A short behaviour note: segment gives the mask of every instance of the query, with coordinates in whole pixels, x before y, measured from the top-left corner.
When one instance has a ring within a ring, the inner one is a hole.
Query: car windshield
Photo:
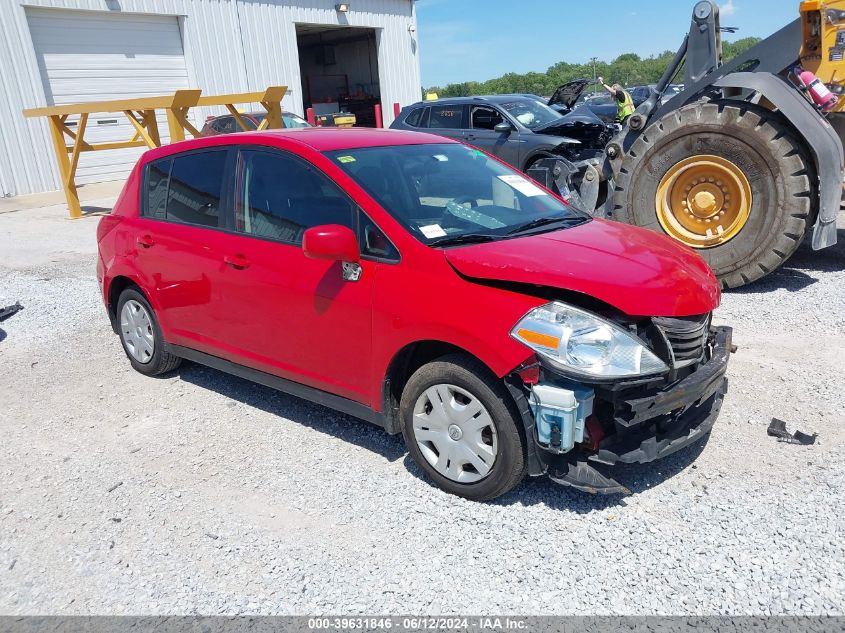
[[[520,98],[497,104],[506,110],[523,125],[532,130],[541,127],[558,119],[563,115],[541,102],[534,99]]]
[[[529,233],[561,229],[588,221],[590,217],[548,193],[524,175],[511,169],[477,150],[456,143],[376,147],[326,152],[327,156],[362,187],[385,209],[420,241],[432,247],[493,240]]]

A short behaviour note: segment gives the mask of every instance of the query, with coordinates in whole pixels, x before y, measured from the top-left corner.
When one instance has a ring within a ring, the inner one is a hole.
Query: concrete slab
[[[77,186],[83,213],[96,213],[110,210],[111,206],[99,206],[103,199],[116,199],[125,183],[125,179],[89,184]],[[0,198],[0,213],[12,212],[54,206],[61,206],[65,215],[68,214],[64,190],[55,191],[4,198]]]

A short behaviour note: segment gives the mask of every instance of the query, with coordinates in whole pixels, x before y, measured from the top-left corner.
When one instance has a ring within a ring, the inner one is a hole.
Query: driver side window
[[[333,183],[324,175],[306,162],[280,151],[246,149],[240,152],[239,167],[240,178],[238,203],[236,211],[236,231],[250,235],[279,242],[300,245],[305,229],[324,224],[337,224],[353,228],[354,206],[351,200]]]
[[[504,122],[504,119],[498,111],[492,108],[479,106],[472,107],[472,115],[471,117],[473,129],[492,130],[500,123]]]

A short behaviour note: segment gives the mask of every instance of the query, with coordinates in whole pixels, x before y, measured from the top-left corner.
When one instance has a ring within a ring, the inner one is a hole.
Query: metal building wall
[[[404,105],[419,100],[421,86],[417,38],[415,8],[413,0],[353,0],[349,13],[339,14],[335,9],[336,0],[308,0],[297,5],[297,0],[2,0],[3,6],[0,10],[0,81],[4,87],[0,96],[0,180],[0,195],[15,195],[59,189],[60,181],[46,123],[38,119],[25,119],[20,112],[25,108],[47,105],[26,17],[24,6],[69,9],[150,13],[181,16],[183,44],[190,80],[207,94],[216,94],[259,90],[269,85],[287,84],[293,92],[285,98],[284,107],[302,114],[302,100],[295,23],[355,26],[376,28],[379,47],[379,76],[386,126],[393,120],[392,103],[398,102]],[[198,111],[195,116],[200,121],[210,112]]]

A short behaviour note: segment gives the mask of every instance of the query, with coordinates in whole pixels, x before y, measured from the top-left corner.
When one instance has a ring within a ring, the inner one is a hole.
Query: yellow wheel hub
[[[668,170],[659,184],[656,195],[656,211],[658,220],[666,233],[687,245],[696,248],[706,248],[724,244],[738,234],[747,223],[752,203],[751,188],[747,178],[740,168],[731,161],[712,155],[699,155],[682,160]]]

